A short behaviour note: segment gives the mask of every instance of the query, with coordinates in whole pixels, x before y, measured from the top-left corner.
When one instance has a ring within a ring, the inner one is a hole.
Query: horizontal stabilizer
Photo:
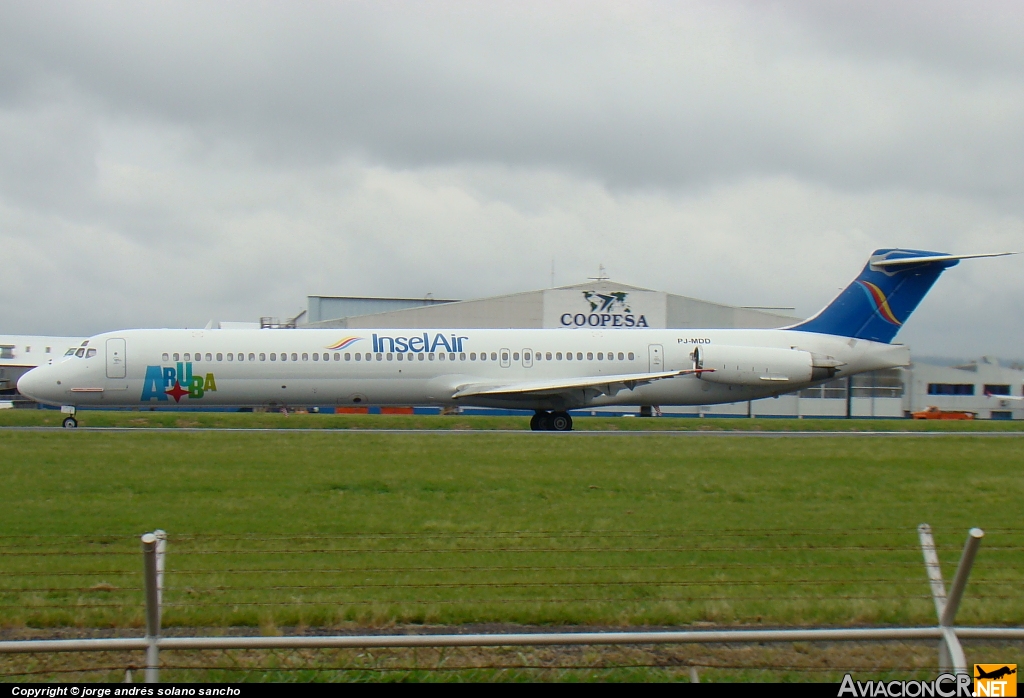
[[[875,262],[871,262],[871,267],[888,268],[908,265],[950,261],[956,261],[964,259],[995,257],[1005,256],[1019,254],[1016,252],[1001,252],[999,253],[983,253],[959,255],[909,256],[911,257],[885,259]]]
[[[677,371],[585,377],[570,379],[543,381],[533,381],[499,385],[469,384],[461,386],[451,395],[455,399],[481,396],[524,395],[549,395],[562,393],[574,390],[589,389],[601,394],[613,395],[624,389],[631,389],[655,381],[690,374],[698,374],[709,369],[687,369]]]

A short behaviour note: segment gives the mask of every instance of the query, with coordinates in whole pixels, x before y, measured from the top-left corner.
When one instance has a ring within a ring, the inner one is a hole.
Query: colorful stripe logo
[[[362,339],[364,339],[360,337],[347,337],[334,344],[325,348],[332,350],[338,350],[343,349]]]
[[[895,326],[901,326],[902,323],[896,318],[888,303],[886,296],[878,286],[870,282],[858,279],[856,282],[863,288],[873,306],[876,313],[884,320]]]

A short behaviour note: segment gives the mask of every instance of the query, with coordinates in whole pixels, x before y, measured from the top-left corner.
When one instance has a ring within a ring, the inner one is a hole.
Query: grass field
[[[429,420],[473,423],[476,418],[366,416],[115,413],[84,413],[82,422],[169,418],[238,426],[240,420],[326,423],[352,431],[254,432],[210,431],[0,431],[0,624],[8,636],[97,631],[137,633],[143,622],[138,534],[161,527],[170,534],[164,624],[172,629],[256,627],[266,634],[310,628],[473,623],[575,626],[932,624],[935,620],[914,528],[926,521],[933,526],[948,581],[970,526],[987,530],[958,620],[963,624],[1024,624],[1024,528],[1022,516],[1024,441],[955,435],[932,438],[827,436],[813,439],[645,436],[568,437],[558,434],[501,434],[375,433],[342,426]],[[620,419],[615,423],[719,424],[728,420]],[[497,418],[504,428],[519,428],[516,418]],[[753,420],[771,426],[798,420]],[[831,429],[845,422],[822,419]]]

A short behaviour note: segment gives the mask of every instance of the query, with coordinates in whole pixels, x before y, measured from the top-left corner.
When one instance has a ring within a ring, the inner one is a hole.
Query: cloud
[[[954,251],[1024,249],[1024,52],[1018,40],[1023,19],[1006,3],[967,14],[953,4],[653,3],[488,5],[115,3],[51,5],[9,3],[0,8],[0,241],[13,270],[0,276],[0,326],[6,332],[90,333],[127,326],[181,325],[297,313],[307,294],[481,296],[547,286],[553,258],[558,284],[582,280],[603,263],[622,281],[739,305],[791,305],[810,315],[853,277],[872,248],[895,245]],[[904,332],[930,354],[1019,353],[1017,261],[965,262],[943,278]]]

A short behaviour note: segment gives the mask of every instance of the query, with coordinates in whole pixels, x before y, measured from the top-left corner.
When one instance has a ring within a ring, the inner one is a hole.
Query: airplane
[[[976,665],[976,669],[978,676],[974,678],[983,679],[1000,679],[1006,676],[1017,673],[1016,668],[1012,669],[1008,666],[1004,666],[990,672],[986,672]]]
[[[470,406],[534,410],[530,425],[534,431],[571,431],[571,409],[615,405],[710,405],[773,397],[848,375],[909,365],[909,348],[891,341],[942,272],[963,259],[1002,256],[1010,253],[956,255],[898,248],[875,250],[860,274],[829,305],[807,320],[780,329],[546,329],[238,330],[146,329],[104,333],[87,339],[64,357],[29,371],[17,382],[19,391],[39,402],[62,407],[65,428],[75,428],[78,407],[353,405],[399,405]]]

